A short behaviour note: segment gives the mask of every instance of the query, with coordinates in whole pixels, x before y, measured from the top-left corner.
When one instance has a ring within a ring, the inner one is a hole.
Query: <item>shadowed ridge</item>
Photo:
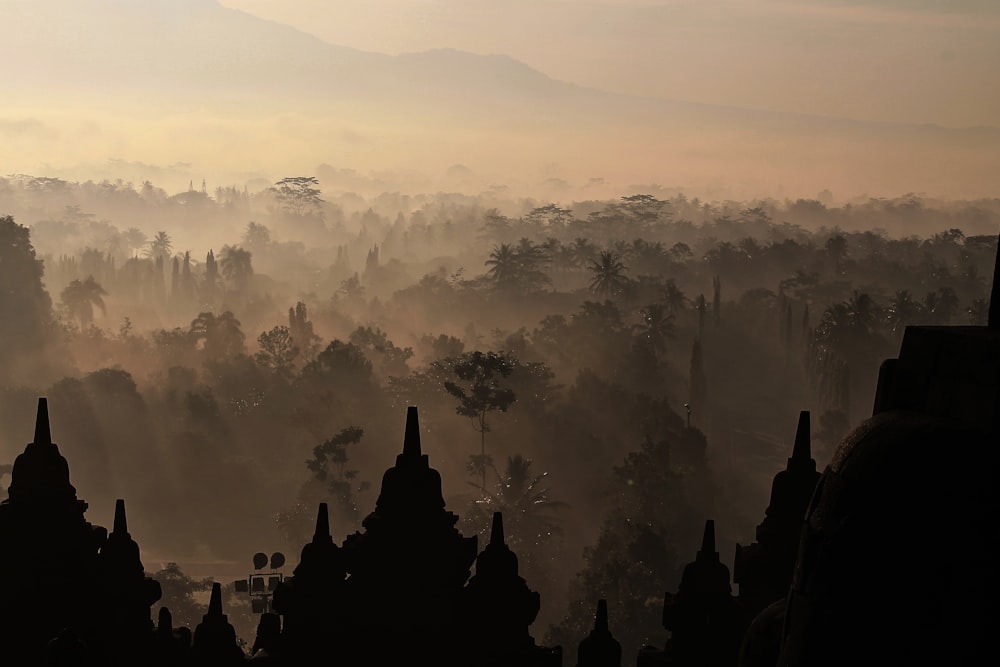
[[[1000,235],[998,235],[998,246],[996,255],[990,301],[988,316],[988,328],[993,329],[1000,329]]]
[[[38,401],[34,439],[34,443],[45,444],[52,444],[47,403],[47,398],[41,396]]]
[[[701,548],[697,555],[698,559],[705,558],[711,558],[718,559],[716,548],[715,527],[714,520],[708,519],[705,524]]]
[[[331,542],[332,540],[330,529],[328,506],[326,502],[321,502],[318,509],[315,529],[313,539],[313,543],[324,542]]]
[[[490,546],[505,546],[505,539],[502,515],[503,514],[497,510],[493,515],[491,530]]]
[[[120,535],[128,535],[126,514],[125,509],[125,504],[123,499],[117,499],[116,502],[113,527],[113,533]]]
[[[407,407],[407,413],[403,449],[402,453],[404,457],[411,458],[418,458],[422,455],[421,448],[418,414],[416,405]]]

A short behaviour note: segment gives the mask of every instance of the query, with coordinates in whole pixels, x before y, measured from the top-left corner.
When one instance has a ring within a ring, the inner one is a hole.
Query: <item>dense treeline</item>
[[[704,518],[716,518],[722,552],[750,536],[766,505],[769,479],[787,458],[798,410],[813,409],[820,465],[841,434],[869,413],[878,363],[896,352],[905,325],[984,323],[1000,219],[1000,202],[928,202],[915,196],[835,205],[818,201],[707,202],[646,194],[567,204],[504,201],[497,195],[324,194],[313,177],[287,178],[255,194],[237,188],[194,189],[171,196],[151,184],[77,183],[23,176],[0,179],[1,245],[4,392],[0,398],[0,464],[19,453],[36,396],[49,396],[54,436],[71,463],[74,482],[99,522],[107,523],[116,497],[126,497],[142,548],[164,562],[245,561],[253,551],[283,548],[295,553],[309,533],[317,502],[330,501],[339,537],[358,529],[401,442],[405,405],[419,405],[426,452],[443,475],[448,505],[462,517],[464,533],[481,533],[498,506],[528,583],[542,592],[543,610],[535,633],[569,644],[583,636],[596,597],[608,598],[630,651],[661,640],[658,595],[676,585],[680,569],[696,550]]]

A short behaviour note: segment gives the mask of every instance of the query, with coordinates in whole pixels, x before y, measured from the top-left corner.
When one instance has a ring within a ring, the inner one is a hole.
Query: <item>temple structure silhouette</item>
[[[996,480],[1000,420],[1000,299],[994,298],[988,326],[908,326],[897,358],[882,363],[871,417],[849,432],[821,474],[811,453],[809,412],[801,412],[786,467],[775,475],[767,508],[751,545],[736,545],[732,573],[716,550],[715,521],[707,517],[700,547],[684,570],[677,591],[661,591],[664,643],[640,650],[637,667],[831,667],[835,665],[975,665],[995,663],[993,642],[1000,619],[997,597],[1000,493]],[[564,647],[538,645],[529,630],[539,610],[539,596],[519,573],[517,556],[506,543],[502,515],[494,514],[490,542],[482,548],[456,528],[458,517],[446,508],[439,475],[421,449],[417,407],[408,407],[401,452],[384,474],[377,503],[358,531],[337,544],[332,538],[327,505],[318,506],[315,532],[293,571],[274,591],[273,610],[262,614],[250,655],[241,648],[224,611],[221,585],[214,583],[207,611],[194,632],[172,626],[170,610],[160,607],[155,626],[151,616],[161,593],[159,584],[144,574],[139,548],[129,532],[124,500],[117,500],[112,532],[85,520],[87,505],[70,482],[69,465],[50,436],[47,399],[39,398],[34,439],[15,460],[7,499],[0,503],[0,572],[12,573],[0,598],[0,647],[4,664],[31,666],[233,665],[252,662],[279,666],[433,664],[445,667],[561,667]],[[621,667],[622,653],[605,600],[595,600],[594,629],[574,647],[578,667]]]

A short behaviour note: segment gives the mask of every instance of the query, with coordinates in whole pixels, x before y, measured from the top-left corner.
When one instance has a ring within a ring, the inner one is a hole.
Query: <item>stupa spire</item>
[[[126,514],[125,509],[125,503],[123,499],[117,499],[115,509],[113,529],[113,533],[121,535],[128,535]]]
[[[491,530],[490,546],[505,546],[505,539],[502,515],[503,514],[498,511],[493,514]]]
[[[223,617],[222,603],[221,584],[217,582],[212,583],[212,588],[208,612],[205,618],[216,618]]]
[[[715,531],[715,527],[714,520],[708,519],[705,523],[702,544],[698,556],[717,557]]]
[[[596,633],[609,633],[608,612],[607,599],[600,599],[598,605],[595,618],[594,631]]]
[[[810,418],[810,411],[804,410],[800,412],[792,455],[790,461],[801,462],[807,462],[812,458],[811,451]]]
[[[418,414],[416,405],[407,407],[407,413],[403,449],[403,456],[409,458],[418,458],[422,455],[420,438]]]
[[[38,401],[34,439],[34,443],[47,444],[52,444],[47,403],[47,398],[41,396]]]
[[[327,542],[332,540],[330,529],[328,506],[326,502],[320,502],[318,511],[315,530],[313,538],[313,542],[318,542],[323,541]]]

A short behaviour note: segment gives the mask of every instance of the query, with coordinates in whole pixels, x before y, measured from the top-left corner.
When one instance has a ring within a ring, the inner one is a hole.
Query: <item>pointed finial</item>
[[[219,617],[223,616],[222,603],[221,584],[217,582],[213,582],[207,617]]]
[[[595,618],[594,633],[609,633],[608,614],[607,599],[600,599],[599,601]]]
[[[158,616],[157,628],[162,632],[168,632],[172,630],[172,615],[167,607],[164,606],[160,608]]]
[[[493,513],[490,544],[492,546],[501,546],[505,545],[505,540],[503,524],[502,513],[498,511]]]
[[[804,410],[800,412],[791,460],[796,461],[807,461],[811,459],[810,411]]]
[[[41,397],[38,400],[34,441],[36,443],[52,444],[47,404],[47,398]]]
[[[407,411],[403,450],[403,455],[410,457],[419,457],[421,454],[421,446],[420,439],[418,415],[416,406],[408,406]]]
[[[124,499],[117,499],[115,509],[113,529],[113,533],[121,535],[127,535],[128,533]]]
[[[700,552],[705,553],[706,555],[716,553],[715,529],[714,520],[708,519],[705,523],[703,538]]]
[[[990,301],[988,319],[988,328],[993,329],[1000,329],[1000,236],[998,236],[998,242],[997,255],[995,259],[995,263]]]
[[[326,502],[320,502],[318,511],[315,530],[313,538],[313,542],[326,541],[330,541],[331,539],[329,520],[328,506]]]

